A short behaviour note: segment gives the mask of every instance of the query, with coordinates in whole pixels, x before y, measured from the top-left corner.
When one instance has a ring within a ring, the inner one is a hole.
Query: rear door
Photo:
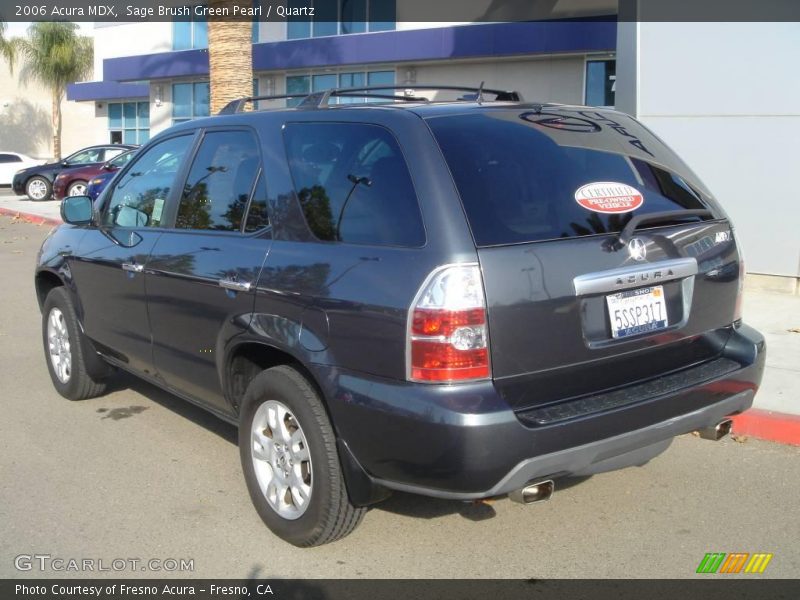
[[[427,120],[446,157],[464,205],[476,243],[485,284],[488,310],[492,371],[498,387],[513,406],[523,408],[618,387],[709,360],[718,354],[733,320],[739,285],[739,259],[729,222],[697,178],[661,141],[630,117],[613,112],[539,107],[528,110],[482,110],[468,114],[435,117]],[[661,215],[634,230],[630,242],[622,245],[618,236],[633,217]],[[694,212],[705,209],[711,214],[699,216]]]
[[[255,285],[271,243],[271,232],[266,212],[266,184],[261,174],[261,162],[256,134],[250,129],[211,129],[205,131],[188,173],[175,213],[168,218],[174,225],[159,238],[152,252],[146,275],[149,315],[151,321],[155,363],[160,377],[168,385],[222,411],[229,411],[221,385],[224,354],[227,343],[248,327],[253,309]]]

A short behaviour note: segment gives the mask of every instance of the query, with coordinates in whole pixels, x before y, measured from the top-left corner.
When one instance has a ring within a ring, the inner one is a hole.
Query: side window
[[[205,135],[193,163],[181,197],[176,224],[176,228],[208,230],[239,231],[259,166],[259,158],[257,142],[253,133],[246,131],[212,131]]]
[[[70,156],[65,161],[70,164],[86,164],[99,162],[103,162],[103,149],[93,148],[78,152]]]
[[[405,160],[393,135],[383,127],[364,124],[332,123],[295,123],[286,125],[284,132],[287,155],[297,195],[310,229],[319,240],[365,244],[416,247],[425,244],[425,235],[416,195]]]
[[[267,227],[270,225],[267,209],[267,193],[263,171],[259,176],[247,215],[244,232],[251,233]]]
[[[123,175],[113,190],[104,217],[104,223],[109,226],[136,227],[156,227],[160,225],[165,205],[183,159],[192,143],[194,135],[186,135],[168,139],[156,144],[137,155],[135,162]]]
[[[11,154],[0,154],[0,163],[9,163],[20,162],[23,160],[19,156]]]
[[[104,152],[104,160],[108,161],[109,160],[121,154],[122,153],[128,150],[124,148],[107,148]]]

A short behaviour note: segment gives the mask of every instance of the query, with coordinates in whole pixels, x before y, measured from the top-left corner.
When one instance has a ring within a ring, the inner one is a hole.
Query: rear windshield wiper
[[[619,235],[618,240],[619,247],[625,246],[630,240],[635,230],[642,224],[647,223],[670,221],[679,220],[685,217],[713,217],[713,213],[707,209],[681,209],[638,215],[632,218],[625,226]]]

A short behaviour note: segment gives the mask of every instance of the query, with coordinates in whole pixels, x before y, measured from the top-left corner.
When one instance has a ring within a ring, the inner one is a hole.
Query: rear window
[[[593,112],[595,119],[544,114],[540,112],[495,111],[429,118],[428,122],[445,156],[462,200],[477,246],[491,246],[620,232],[632,216],[665,211],[708,208],[698,191],[676,172],[662,165],[680,164],[680,160],[646,130],[629,119],[622,125]]]
[[[288,160],[297,195],[309,227],[319,240],[361,244],[418,247],[425,244],[425,235],[416,195],[405,160],[393,135],[381,126],[355,123],[296,123],[286,125],[284,132]]]

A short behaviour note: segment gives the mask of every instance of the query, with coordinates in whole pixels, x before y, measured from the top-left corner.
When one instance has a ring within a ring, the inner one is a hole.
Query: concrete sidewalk
[[[744,300],[744,321],[764,333],[767,343],[767,363],[762,386],[757,396],[752,410],[735,420],[734,432],[740,435],[747,435],[800,446],[800,296],[746,286]],[[16,197],[8,189],[0,191],[0,213],[37,223],[60,224],[60,201],[33,202],[24,197]]]
[[[55,224],[61,223],[60,210],[60,201],[52,200],[37,202],[32,201],[25,196],[16,196],[10,188],[3,186],[0,190],[0,214],[12,216],[18,216],[29,222]]]

